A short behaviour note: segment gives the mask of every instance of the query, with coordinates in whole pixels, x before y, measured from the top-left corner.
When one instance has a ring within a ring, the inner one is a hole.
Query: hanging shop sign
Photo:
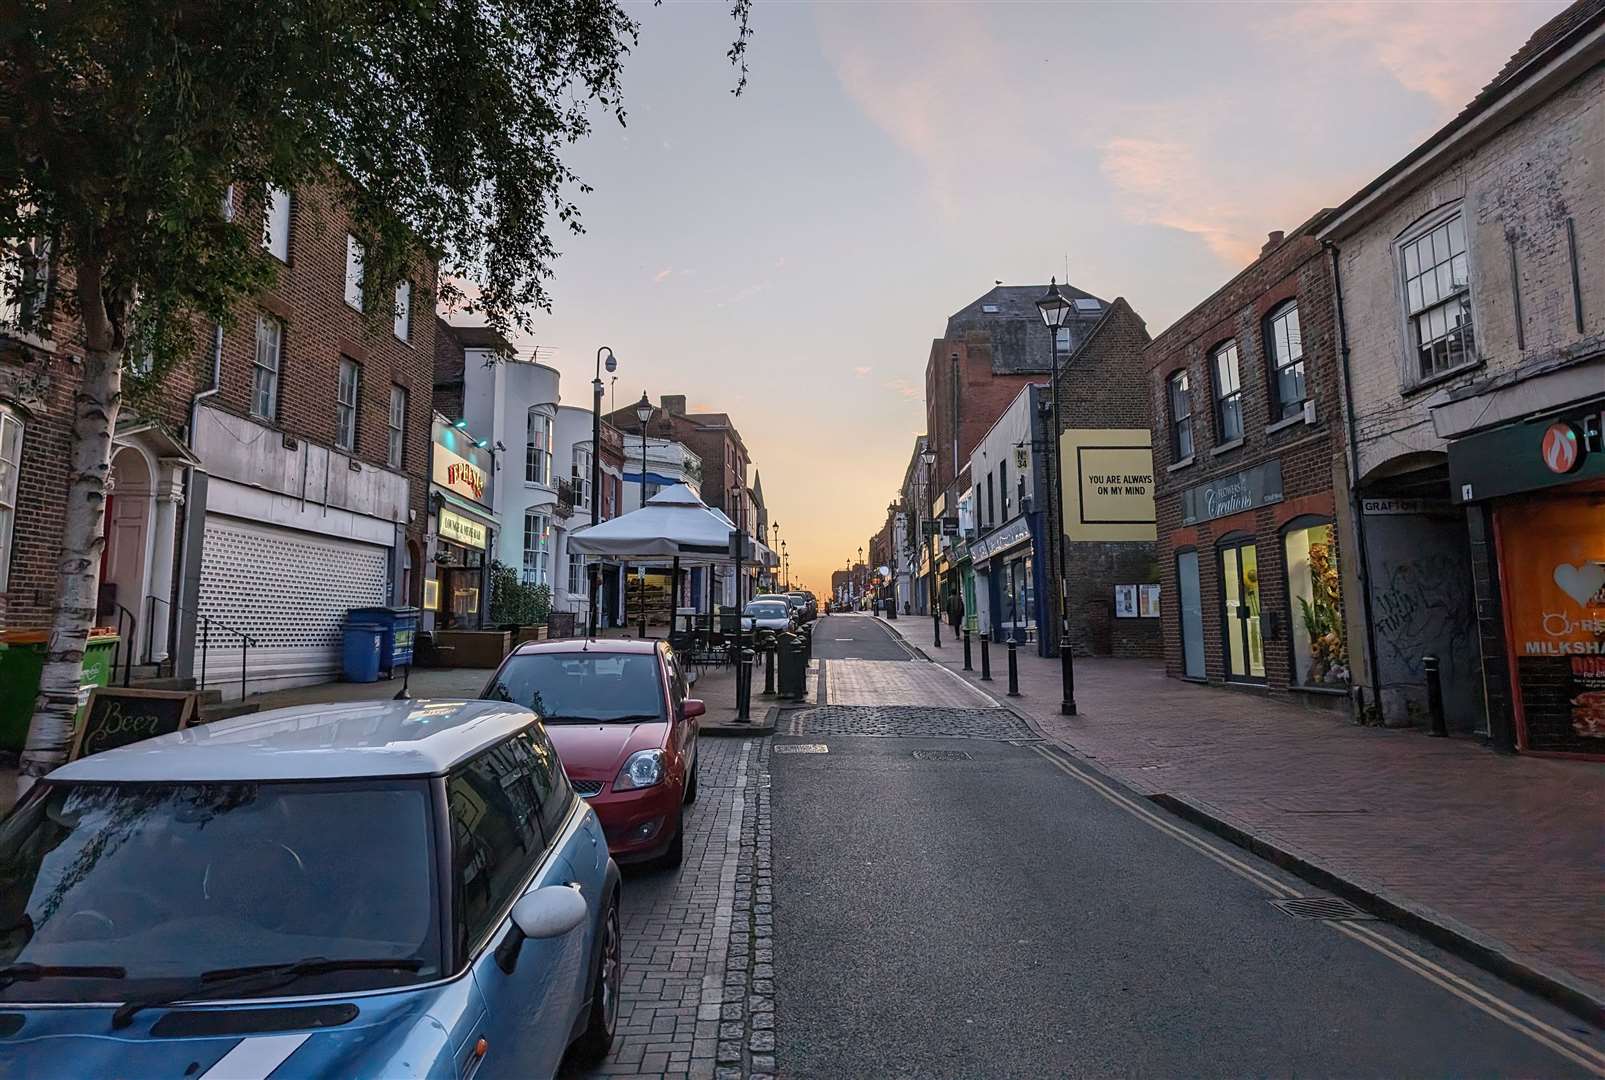
[[[1061,434],[1062,485],[1066,537],[1076,541],[1151,541],[1156,539],[1151,432],[1146,429],[1069,429]]]
[[[1450,482],[1456,502],[1477,501],[1605,477],[1605,401],[1598,401],[1566,413],[1533,422],[1513,424],[1453,441],[1449,448]]]
[[[435,484],[482,504],[486,504],[487,476],[485,469],[438,442],[432,449],[432,478]]]
[[[1189,524],[1216,519],[1280,502],[1283,498],[1282,474],[1279,460],[1273,459],[1253,468],[1214,479],[1182,491],[1182,524]]]
[[[441,538],[461,545],[478,549],[485,549],[487,545],[488,531],[485,526],[453,511],[443,508],[439,512],[437,533]]]
[[[1504,592],[1519,699],[1522,738],[1526,749],[1605,755],[1605,534],[1597,501],[1586,496],[1535,499],[1499,509],[1500,575]]]

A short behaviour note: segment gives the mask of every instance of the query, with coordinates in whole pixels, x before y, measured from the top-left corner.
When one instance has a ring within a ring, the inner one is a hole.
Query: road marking
[[[1390,938],[1369,927],[1322,919],[1325,925],[1352,938],[1442,988],[1598,1076],[1605,1077],[1605,1054]],[[1097,792],[1106,799],[1265,890],[1283,898],[1298,898],[1301,894],[1245,862],[1186,832],[1174,823],[1162,819],[1144,805],[1064,761],[1056,751],[1036,745],[1031,748],[1053,766]]]
[[[938,670],[955,680],[971,694],[991,708],[996,708],[1000,707],[992,696],[979,689],[959,674],[939,664],[927,661]]]

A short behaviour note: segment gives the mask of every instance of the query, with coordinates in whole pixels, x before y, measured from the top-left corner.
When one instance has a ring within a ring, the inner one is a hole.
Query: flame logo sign
[[[1571,424],[1558,422],[1551,425],[1545,432],[1542,443],[1542,458],[1547,468],[1558,474],[1566,474],[1575,470],[1581,462],[1577,433]]]

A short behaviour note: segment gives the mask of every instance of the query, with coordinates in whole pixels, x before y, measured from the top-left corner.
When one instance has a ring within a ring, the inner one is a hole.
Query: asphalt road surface
[[[827,707],[793,714],[792,733],[775,741],[772,784],[779,1062],[793,1077],[1300,1076],[1605,1076],[1605,1040],[1579,1020],[1381,922],[1294,918],[1271,901],[1323,895],[1319,890],[1173,819],[1043,744],[1003,709]],[[815,656],[831,661],[906,659],[912,654],[871,617],[823,619],[815,633]],[[933,681],[950,677],[915,659]]]

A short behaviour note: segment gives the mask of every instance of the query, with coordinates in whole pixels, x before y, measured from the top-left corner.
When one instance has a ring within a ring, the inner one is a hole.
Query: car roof
[[[302,705],[228,718],[97,753],[66,765],[49,774],[52,781],[205,782],[419,776],[438,775],[536,721],[535,713],[514,704],[490,701],[437,700],[391,701]]]
[[[517,646],[510,655],[527,655],[541,653],[645,654],[654,653],[661,642],[655,639],[625,638],[569,638],[556,640],[530,641]]]

